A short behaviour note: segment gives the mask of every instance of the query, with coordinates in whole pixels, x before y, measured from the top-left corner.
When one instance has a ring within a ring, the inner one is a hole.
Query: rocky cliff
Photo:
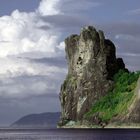
[[[123,122],[130,124],[132,123],[135,124],[140,124],[140,77],[137,82],[136,87],[134,93],[134,99],[132,103],[129,108],[128,113],[125,117],[121,117],[123,118],[122,121]]]
[[[98,101],[101,97],[105,96],[113,87],[114,84],[113,77],[120,69],[122,69],[126,71],[124,61],[120,58],[116,58],[116,50],[114,45],[109,39],[105,39],[105,37],[103,31],[97,31],[94,27],[90,26],[89,26],[82,29],[80,35],[72,35],[69,37],[65,39],[66,49],[65,47],[67,61],[68,63],[68,73],[66,78],[64,82],[61,87],[60,98],[62,111],[61,114],[61,120],[59,124],[63,126],[64,125],[69,121],[79,121],[83,120],[84,116],[85,113],[89,111],[94,103]]]

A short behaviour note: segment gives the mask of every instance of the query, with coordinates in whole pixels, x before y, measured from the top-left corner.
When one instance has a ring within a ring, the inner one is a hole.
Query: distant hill
[[[52,128],[56,128],[57,124],[57,123],[59,120],[60,116],[60,112],[51,113],[51,112],[49,113],[33,114],[28,115],[21,118],[12,124],[11,127],[43,127]]]

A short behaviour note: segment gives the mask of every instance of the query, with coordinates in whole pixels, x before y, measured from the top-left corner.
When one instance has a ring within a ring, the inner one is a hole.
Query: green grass
[[[85,115],[85,118],[88,119],[94,116],[94,114],[97,114],[98,112],[98,117],[104,122],[108,121],[114,117],[121,114],[121,115],[127,113],[127,110],[129,106],[132,102],[134,97],[134,92],[136,85],[138,79],[140,75],[140,72],[133,72],[129,73],[122,70],[120,70],[114,77],[114,83],[115,81],[114,87],[107,95],[103,97],[93,105],[89,112],[88,111]]]

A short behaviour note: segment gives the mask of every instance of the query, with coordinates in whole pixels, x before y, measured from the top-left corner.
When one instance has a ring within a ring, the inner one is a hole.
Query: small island
[[[93,26],[87,26],[82,29],[80,35],[72,35],[65,39],[65,46],[66,56],[68,64],[68,73],[65,80],[61,87],[60,98],[62,112],[61,113],[61,118],[58,124],[58,127],[63,128],[131,128],[140,127],[140,72],[131,72],[126,68],[122,58],[116,58],[116,50],[115,46],[111,40],[105,38],[103,31],[97,31]]]

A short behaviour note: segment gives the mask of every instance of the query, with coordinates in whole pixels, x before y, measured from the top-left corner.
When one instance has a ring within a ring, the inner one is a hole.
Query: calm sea
[[[0,140],[140,140],[140,129],[101,129],[15,129],[5,128],[1,128],[0,131]]]

